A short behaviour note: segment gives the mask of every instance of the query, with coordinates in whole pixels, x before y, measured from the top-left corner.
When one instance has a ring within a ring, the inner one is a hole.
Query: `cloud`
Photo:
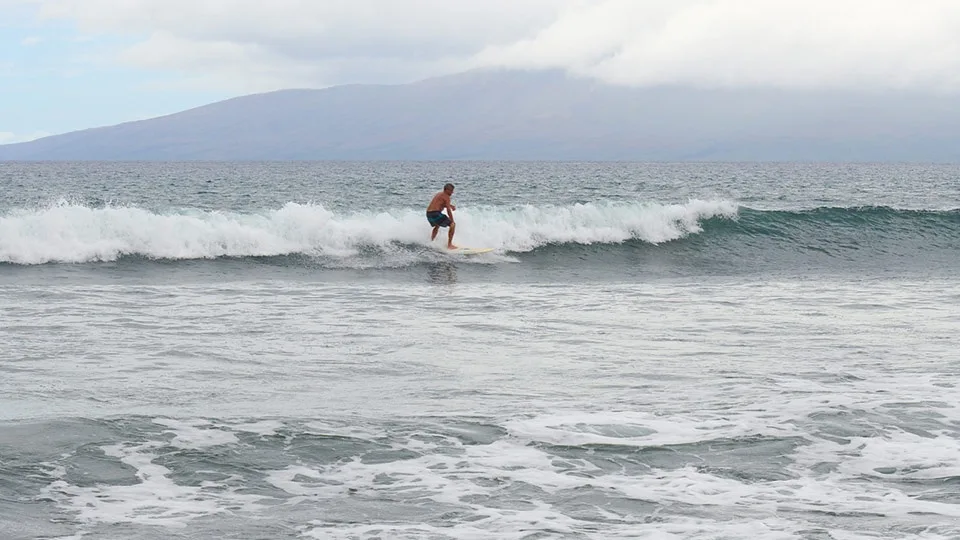
[[[512,44],[491,46],[476,56],[476,64],[521,67],[565,68],[573,72],[629,85],[764,86],[812,88],[906,88],[957,89],[960,79],[960,2],[949,0],[927,0],[919,3],[900,0],[720,0],[710,1],[680,0],[636,2],[629,0],[610,0],[580,5],[563,13],[558,20],[532,37]]]
[[[31,36],[21,40],[21,45],[27,47],[36,45],[42,42],[43,40],[42,38],[35,36]]]
[[[401,82],[477,67],[552,68],[627,85],[766,86],[801,88],[897,88],[951,90],[960,89],[960,2],[950,0],[534,0],[258,0],[35,0],[42,20],[70,20],[85,34],[123,35],[137,42],[116,54],[116,60],[132,66],[180,73],[188,79],[225,88],[260,90],[294,86],[317,86],[353,82]]]
[[[492,43],[512,43],[554,20],[560,0],[456,0],[330,0],[318,3],[312,0],[229,0],[126,0],[120,4],[112,0],[38,0],[40,18],[47,20],[71,20],[84,34],[119,34],[144,37],[135,45],[121,52],[116,58],[130,66],[168,70],[247,87],[320,86],[349,82],[402,82],[462,69],[475,53]]]
[[[45,137],[50,135],[50,133],[44,132],[36,132],[28,134],[19,134],[12,132],[6,132],[0,131],[0,145],[5,144],[10,144],[30,141]]]

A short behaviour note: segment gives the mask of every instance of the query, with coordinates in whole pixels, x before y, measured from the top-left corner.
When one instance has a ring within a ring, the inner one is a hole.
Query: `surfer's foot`
[[[457,249],[459,249],[458,246],[455,245],[451,243],[448,243],[448,249],[452,250]]]

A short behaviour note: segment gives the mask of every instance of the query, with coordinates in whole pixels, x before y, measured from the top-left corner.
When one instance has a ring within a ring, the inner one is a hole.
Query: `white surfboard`
[[[446,250],[447,253],[462,255],[474,255],[491,252],[494,248],[486,248],[464,247],[460,247],[452,250]]]

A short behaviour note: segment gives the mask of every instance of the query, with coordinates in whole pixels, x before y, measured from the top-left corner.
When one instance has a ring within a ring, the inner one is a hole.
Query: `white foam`
[[[436,536],[467,539],[522,539],[538,532],[552,536],[579,535],[588,538],[661,538],[665,539],[752,538],[763,540],[796,539],[797,531],[810,526],[803,522],[774,517],[781,499],[765,500],[781,486],[753,486],[734,479],[721,478],[689,468],[638,476],[609,474],[582,460],[562,460],[516,439],[504,439],[488,445],[461,446],[459,453],[425,455],[414,459],[382,463],[366,463],[356,460],[316,470],[296,465],[271,476],[271,483],[305,500],[350,496],[375,500],[429,501],[463,508],[474,517],[439,528],[430,525],[383,521],[364,525],[317,521],[307,535],[318,538],[352,538],[376,535],[400,539]],[[483,495],[497,502],[502,496],[502,487],[519,482],[549,492],[586,489],[664,505],[682,504],[730,509],[731,517],[720,520],[702,519],[672,515],[648,522],[643,514],[628,516],[612,514],[600,531],[591,531],[593,523],[569,516],[563,509],[536,499],[526,501],[532,509],[511,509],[484,502]],[[764,517],[736,516],[745,512],[768,514]],[[390,484],[377,483],[375,479],[391,478]],[[568,474],[572,464],[577,474]]]
[[[833,540],[875,540],[892,538],[887,534],[853,531],[831,530],[830,535]],[[956,540],[956,536],[945,536],[930,532],[926,531],[918,534],[898,534],[896,538],[899,540]]]
[[[367,425],[341,424],[319,420],[314,420],[304,424],[301,428],[301,433],[316,435],[345,437],[365,439],[372,439],[386,436],[385,432],[372,426]]]
[[[300,497],[333,497],[346,494],[347,488],[339,484],[323,483],[318,481],[324,477],[321,472],[301,465],[294,465],[281,470],[272,471],[268,473],[266,478],[267,482],[288,493]]]
[[[164,418],[157,418],[152,422],[172,428],[168,431],[175,435],[170,444],[180,448],[197,449],[237,443],[238,439],[234,433],[213,427],[213,424],[205,420],[193,420],[189,421]]]
[[[89,487],[76,486],[63,479],[55,481],[44,490],[45,495],[57,500],[70,511],[75,513],[79,522],[87,524],[105,523],[110,524],[128,523],[132,524],[184,528],[193,519],[225,512],[227,508],[242,508],[251,512],[258,507],[256,503],[263,497],[235,493],[236,489],[205,483],[200,486],[185,486],[175,483],[169,476],[170,470],[153,462],[158,456],[154,453],[163,443],[152,442],[141,444],[120,444],[103,447],[104,454],[117,458],[123,463],[133,468],[139,482],[132,485],[97,485]]]
[[[718,216],[733,218],[737,216],[737,205],[728,201],[708,201],[692,200],[685,204],[669,205],[646,203],[577,204],[569,206],[539,206],[527,205],[507,211],[493,207],[465,210],[462,217],[458,210],[457,220],[465,234],[478,237],[476,241],[463,243],[504,248],[514,251],[528,251],[549,243],[576,243],[580,244],[617,243],[636,238],[651,243],[660,243],[678,239],[701,231],[700,220]]]
[[[880,480],[935,478],[952,473],[959,453],[951,433],[934,434],[934,438],[895,430],[839,444],[824,440],[803,429],[809,414],[830,411],[850,404],[837,396],[804,394],[756,404],[755,408],[662,416],[638,411],[610,412],[572,412],[506,421],[507,436],[490,444],[464,445],[455,438],[431,437],[431,444],[424,444],[420,432],[394,445],[420,454],[414,458],[385,462],[365,462],[359,459],[314,468],[297,465],[271,475],[271,483],[302,500],[334,499],[346,496],[369,500],[395,500],[417,505],[442,504],[462,509],[473,517],[437,531],[429,525],[383,522],[368,525],[316,522],[307,535],[323,538],[352,538],[369,534],[393,538],[415,538],[433,535],[455,538],[521,538],[539,531],[548,535],[576,534],[589,538],[752,538],[768,540],[797,539],[813,527],[836,539],[863,540],[890,537],[859,531],[846,519],[832,520],[829,515],[868,516],[907,529],[929,522],[951,523],[960,518],[960,509],[951,503],[925,499],[887,482],[863,482],[865,474]],[[800,446],[785,457],[784,478],[749,481],[711,469],[693,466],[617,472],[601,468],[588,458],[562,457],[537,443],[568,445],[596,444],[640,447],[705,443],[713,440],[750,436],[795,438]],[[536,507],[528,510],[504,508],[495,502],[501,499],[505,486],[529,486],[565,499],[566,493],[591,492],[630,501],[643,501],[662,509],[689,506],[720,517],[686,516],[666,510],[650,523],[644,514],[610,515],[601,532],[592,533],[591,522],[570,517],[568,509],[546,503],[539,496],[524,501]],[[945,540],[948,528],[900,536],[915,540]],[[881,396],[876,403],[860,401],[859,406],[883,408]],[[894,467],[894,473],[874,470],[879,464]],[[831,462],[839,466],[823,471],[815,465]]]
[[[601,531],[588,532],[566,520],[547,513],[535,512],[519,512],[466,523],[459,523],[450,527],[436,527],[425,524],[411,525],[390,524],[326,526],[316,523],[318,527],[306,533],[310,537],[334,540],[350,540],[358,538],[377,537],[405,540],[418,540],[424,538],[453,538],[463,540],[519,540],[534,537],[539,533],[549,538],[574,537],[600,540],[613,539],[681,540],[711,540],[733,538],[749,538],[755,540],[797,540],[796,526],[785,520],[772,518],[762,520],[736,519],[724,522],[683,519],[672,522],[623,522],[604,523]],[[909,540],[919,540],[919,537],[909,537]]]
[[[228,425],[230,429],[243,432],[252,433],[262,436],[271,436],[275,435],[284,427],[283,423],[278,420],[264,420],[255,422],[232,424]]]
[[[781,437],[802,434],[791,425],[779,425],[758,421],[750,414],[742,414],[735,417],[725,417],[721,415],[705,414],[698,417],[690,415],[659,416],[647,413],[630,411],[611,412],[600,413],[574,413],[542,415],[527,419],[508,421],[505,426],[513,436],[521,439],[560,445],[579,446],[588,445],[661,446],[697,443],[705,440],[763,435]]]
[[[893,428],[889,429],[876,428],[876,434],[870,437],[850,437],[839,441],[818,439],[798,449],[795,457],[798,468],[806,468],[825,464],[833,466],[839,473],[847,477],[895,481],[912,480],[933,480],[960,477],[960,443],[952,433],[940,431],[923,436]]]
[[[421,210],[403,209],[336,214],[320,205],[289,203],[278,209],[252,213],[188,210],[159,213],[135,207],[113,206],[94,208],[66,201],[45,208],[13,210],[0,217],[0,261],[21,264],[111,261],[128,254],[158,259],[186,259],[303,254],[337,258],[356,257],[366,246],[394,252],[397,245],[429,245],[429,228]],[[617,243],[632,239],[655,243],[675,240],[701,231],[700,220],[718,216],[736,218],[737,204],[727,201],[691,201],[685,204],[668,205],[651,203],[592,203],[563,206],[480,207],[459,209],[456,215],[458,223],[457,242],[464,246],[493,247],[501,252],[523,252],[551,243]]]

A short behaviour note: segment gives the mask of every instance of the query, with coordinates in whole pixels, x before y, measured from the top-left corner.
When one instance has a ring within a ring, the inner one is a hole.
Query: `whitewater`
[[[128,254],[154,259],[206,259],[222,257],[263,257],[296,254],[341,258],[356,256],[362,249],[385,249],[406,245],[426,246],[423,210],[405,209],[335,214],[319,204],[287,203],[280,209],[243,213],[187,209],[157,213],[135,207],[108,206],[96,208],[61,200],[43,209],[15,209],[0,218],[0,261],[14,264],[77,263],[115,260]],[[492,247],[503,252],[526,252],[548,244],[581,243],[619,243],[633,238],[654,244],[674,240],[700,231],[700,220],[718,216],[736,218],[737,206],[730,201],[691,201],[682,205],[591,203],[561,207],[528,205],[516,208],[483,207],[459,211],[456,216],[462,232],[457,241],[469,246]]]
[[[0,539],[120,539],[286,538],[361,539],[575,539],[942,540],[960,538],[960,347],[960,168],[950,165],[359,162],[355,163],[5,163],[0,172]],[[495,248],[489,255],[453,256],[431,241],[423,206],[447,180],[456,183],[457,244]]]

